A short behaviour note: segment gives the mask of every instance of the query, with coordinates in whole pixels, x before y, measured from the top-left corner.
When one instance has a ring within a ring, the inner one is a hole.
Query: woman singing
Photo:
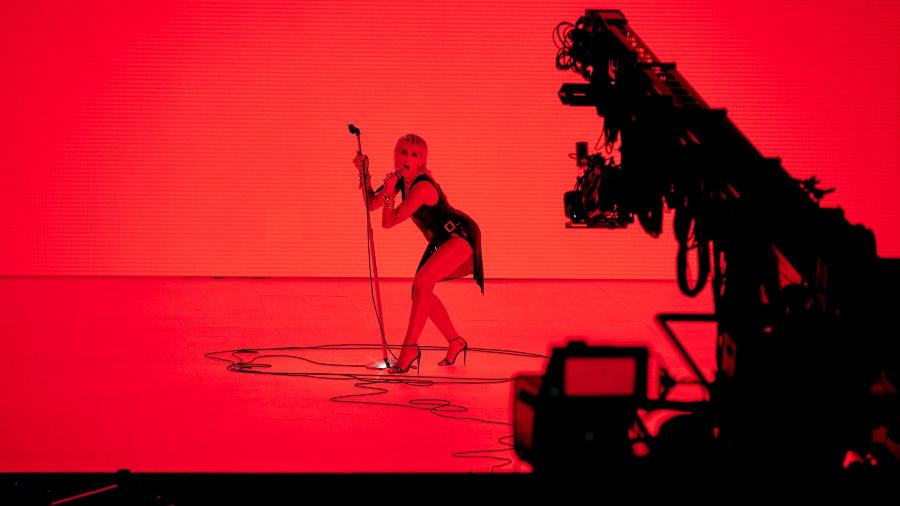
[[[421,355],[417,343],[426,319],[430,318],[448,341],[447,355],[437,365],[446,366],[454,364],[461,351],[465,360],[468,344],[456,331],[443,304],[433,292],[436,282],[446,279],[460,278],[471,274],[484,293],[484,282],[481,249],[480,230],[475,221],[464,213],[452,207],[426,166],[427,146],[423,138],[410,133],[399,139],[394,150],[395,170],[385,177],[384,185],[377,190],[373,190],[369,178],[364,183],[370,196],[370,211],[382,206],[382,226],[389,228],[410,218],[422,232],[428,244],[417,269],[412,288],[412,304],[407,330],[397,364],[387,369],[392,374],[407,373],[416,361],[420,364]],[[353,160],[360,174],[368,174],[368,158],[361,154]],[[400,203],[395,205],[395,197],[398,192],[402,196]]]

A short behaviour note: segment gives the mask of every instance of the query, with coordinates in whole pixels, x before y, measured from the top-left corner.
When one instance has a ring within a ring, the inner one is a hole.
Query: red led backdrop
[[[357,145],[345,125],[360,125],[376,178],[390,169],[392,146],[398,136],[414,131],[430,142],[429,165],[454,204],[478,220],[483,230],[488,278],[673,278],[674,244],[670,230],[654,241],[638,227],[617,232],[563,229],[562,194],[574,183],[573,143],[597,138],[602,124],[592,109],[562,106],[555,94],[562,82],[582,82],[580,76],[555,70],[552,30],[561,21],[573,22],[588,8],[618,8],[661,59],[677,61],[680,71],[712,106],[728,108],[729,116],[765,156],[779,156],[794,177],[818,176],[825,186],[839,189],[824,202],[844,207],[850,220],[874,228],[881,256],[900,255],[898,232],[898,128],[900,84],[900,4],[889,2],[758,1],[724,4],[718,0],[582,2],[512,1],[493,2],[349,1],[293,2],[85,2],[4,1],[0,10],[0,97],[3,181],[0,191],[1,274],[366,276],[365,221],[351,161]],[[411,223],[388,231],[376,230],[381,275],[411,277],[424,243]]]

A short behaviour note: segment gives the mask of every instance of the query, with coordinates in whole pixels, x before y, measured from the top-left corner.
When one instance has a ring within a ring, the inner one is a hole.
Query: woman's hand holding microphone
[[[386,199],[395,197],[396,192],[396,188],[398,180],[398,172],[391,172],[385,175],[384,182],[384,187],[383,194]]]
[[[371,185],[371,175],[369,171],[369,160],[367,156],[359,153],[353,160],[354,165],[358,171],[359,183],[361,189],[364,183],[368,191],[373,194],[375,193]],[[381,195],[385,203],[392,204],[396,194],[396,189],[399,176],[399,171],[394,171],[385,175],[384,180],[384,184]]]

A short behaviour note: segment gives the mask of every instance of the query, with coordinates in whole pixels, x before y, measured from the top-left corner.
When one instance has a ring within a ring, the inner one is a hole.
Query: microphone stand
[[[380,332],[382,344],[383,357],[385,368],[390,367],[388,356],[388,349],[385,334],[383,320],[383,316],[380,293],[379,279],[377,269],[373,231],[371,223],[370,212],[370,202],[368,192],[366,186],[369,176],[368,169],[368,163],[363,168],[362,180],[360,185],[362,192],[365,205],[367,228],[369,260],[371,265],[374,295],[376,316]],[[350,133],[356,135],[358,143],[358,149],[357,154],[362,156],[363,154],[361,147],[360,130],[351,124],[349,127]]]

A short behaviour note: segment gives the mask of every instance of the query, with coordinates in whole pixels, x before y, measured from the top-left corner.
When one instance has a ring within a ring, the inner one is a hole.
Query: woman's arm
[[[382,226],[385,228],[390,228],[397,224],[402,222],[411,216],[422,205],[433,205],[437,203],[438,197],[437,192],[433,185],[429,183],[427,184],[416,184],[410,191],[408,196],[404,199],[400,205],[394,209],[393,194],[385,194],[388,196],[382,198],[384,204],[382,218]]]
[[[383,200],[383,196],[385,189],[384,187],[379,188],[379,190],[372,190],[370,182],[367,188],[369,208],[370,212],[376,210],[382,206]]]
[[[373,211],[381,207],[383,200],[383,195],[388,185],[383,185],[377,190],[373,190],[371,182],[371,176],[368,170],[369,163],[367,155],[358,155],[354,160],[354,164],[357,168],[360,180],[360,187],[365,184],[368,207],[369,211]],[[396,184],[396,179],[394,179],[392,184]],[[390,174],[385,179],[386,183]],[[365,173],[365,178],[362,177]]]

